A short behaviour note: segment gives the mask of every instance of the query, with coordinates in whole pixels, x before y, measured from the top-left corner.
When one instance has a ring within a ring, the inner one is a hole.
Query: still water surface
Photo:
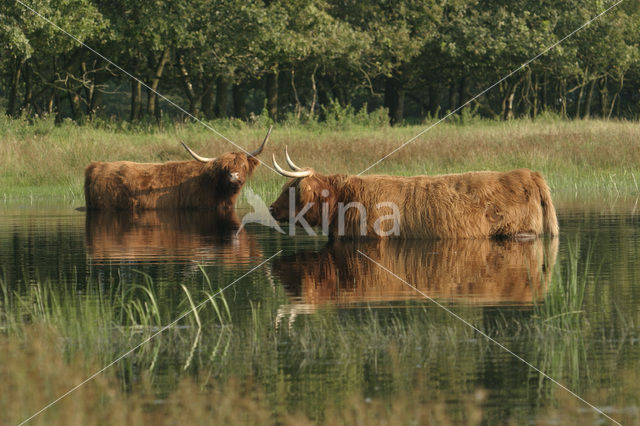
[[[275,397],[275,410],[301,410],[320,420],[325,406],[357,392],[364,398],[389,398],[407,392],[423,392],[425,397],[462,404],[475,394],[483,407],[484,421],[552,422],[554,408],[582,414],[591,408],[578,402],[531,369],[428,300],[425,295],[436,300],[614,417],[638,423],[640,400],[640,219],[633,201],[604,206],[566,203],[558,208],[562,237],[553,240],[515,241],[405,241],[328,243],[324,237],[286,236],[255,224],[238,232],[202,213],[88,214],[65,205],[7,205],[0,207],[0,269],[4,285],[13,294],[28,294],[34,286],[46,281],[55,289],[72,288],[79,294],[89,294],[89,287],[108,294],[110,287],[150,279],[161,305],[176,318],[183,310],[181,283],[195,293],[205,287],[204,272],[215,288],[221,288],[277,252],[282,253],[225,292],[234,333],[242,340],[248,323],[260,321],[277,344],[267,358],[256,357],[255,344],[238,345],[232,358],[221,362],[213,356],[193,360],[189,353],[189,368],[182,368],[175,351],[161,351],[155,364],[159,396],[175,383],[176,377],[217,361],[212,375],[253,376]],[[349,339],[363,346],[351,352]],[[189,340],[185,352],[193,351]]]

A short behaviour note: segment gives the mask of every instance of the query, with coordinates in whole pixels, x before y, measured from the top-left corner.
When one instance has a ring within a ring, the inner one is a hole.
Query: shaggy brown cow
[[[551,236],[558,235],[558,224],[549,189],[544,179],[539,173],[524,169],[505,172],[484,171],[436,176],[421,176],[407,177],[380,175],[363,176],[318,174],[310,168],[303,169],[296,166],[286,153],[287,162],[294,171],[283,170],[272,157],[274,166],[279,173],[293,179],[284,185],[281,195],[269,208],[275,220],[305,221],[311,226],[323,226],[323,230],[332,238],[383,237],[416,238],[436,238],[534,237],[545,233]]]
[[[550,283],[557,255],[558,238],[529,240],[451,239],[421,241],[390,239],[345,241],[337,240],[328,244],[319,251],[302,251],[292,255],[275,259],[271,267],[274,277],[281,281],[293,303],[279,307],[279,318],[316,311],[318,307],[327,304],[347,305],[355,303],[387,302],[424,299],[423,295],[388,272],[386,268],[431,298],[486,305],[530,305],[543,299]]]
[[[185,262],[194,266],[212,264],[226,264],[237,265],[241,263],[249,264],[262,257],[260,247],[255,237],[242,229],[239,233],[240,221],[235,213],[221,221],[215,211],[199,210],[156,210],[134,211],[111,211],[100,210],[87,212],[85,226],[86,245],[92,264],[107,264],[122,262],[140,261],[145,262],[171,259],[172,262]]]
[[[270,128],[261,146],[251,153],[240,152],[226,153],[216,158],[200,157],[183,143],[186,150],[196,159],[191,161],[178,161],[162,163],[138,163],[125,161],[111,162],[92,162],[85,170],[85,196],[87,209],[122,210],[153,209],[204,209],[215,210],[222,216],[230,215],[242,187],[259,163],[256,156],[261,153],[268,140],[271,130]]]

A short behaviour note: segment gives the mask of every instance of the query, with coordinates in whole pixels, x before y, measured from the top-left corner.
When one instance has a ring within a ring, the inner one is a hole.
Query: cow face
[[[330,218],[334,210],[336,200],[334,188],[327,176],[313,173],[313,175],[306,177],[292,179],[284,185],[280,195],[277,199],[270,207],[270,212],[275,220],[282,221],[287,221],[292,217],[298,217],[299,214],[311,226],[318,226]]]
[[[181,143],[187,151],[195,160],[206,164],[206,169],[205,174],[213,184],[216,191],[222,196],[233,195],[238,193],[248,178],[253,172],[260,162],[256,157],[262,152],[269,138],[272,128],[270,127],[265,138],[260,146],[256,150],[249,152],[242,152],[226,153],[216,158],[209,158],[198,155],[183,142]]]
[[[232,195],[238,193],[241,189],[246,181],[251,175],[260,162],[253,156],[248,156],[244,153],[226,153],[212,161],[207,165],[209,169],[209,173],[214,183],[216,190],[222,195]]]

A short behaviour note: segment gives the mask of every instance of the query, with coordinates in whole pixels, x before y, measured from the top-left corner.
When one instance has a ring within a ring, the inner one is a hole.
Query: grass
[[[20,393],[4,392],[0,400],[0,422],[15,424],[185,312],[192,313],[41,418],[41,424],[128,423],[212,422],[303,424],[319,421],[328,424],[361,422],[394,424],[437,423],[475,424],[506,419],[495,405],[510,388],[527,393],[523,381],[537,380],[537,396],[520,396],[540,408],[514,408],[509,417],[523,422],[537,417],[594,420],[594,414],[575,404],[570,415],[553,406],[562,391],[522,364],[516,364],[498,387],[486,389],[478,373],[508,356],[468,327],[426,301],[408,301],[405,308],[321,309],[311,315],[301,315],[290,325],[276,326],[277,307],[288,301],[284,293],[251,300],[250,309],[234,309],[229,293],[214,297],[217,289],[203,269],[203,286],[176,283],[175,297],[167,300],[162,288],[144,273],[111,277],[101,284],[91,279],[81,292],[75,282],[67,284],[38,280],[23,288],[9,288],[4,278],[0,283],[0,375],[7,389],[20,389]],[[598,351],[598,342],[582,310],[588,284],[597,281],[579,243],[570,243],[569,249],[561,255],[544,302],[530,311],[518,309],[507,317],[490,315],[486,309],[470,306],[454,306],[456,312],[582,395],[615,404],[622,399],[633,405],[629,392],[635,384],[597,395],[598,382],[615,380],[616,369],[601,368],[602,359],[588,355]],[[265,279],[256,285],[269,286]]]
[[[526,167],[544,172],[556,198],[616,196],[637,196],[640,183],[640,124],[635,122],[586,120],[564,121],[551,119],[538,121],[520,120],[505,122],[472,120],[467,124],[442,122],[368,172],[403,175],[448,173],[487,169],[505,170]],[[169,123],[162,128],[124,123],[78,126],[69,122],[56,127],[49,119],[32,123],[0,117],[0,197],[13,198],[54,196],[82,202],[83,169],[92,160],[110,161],[119,160],[149,162],[188,159],[178,141],[184,140],[197,151],[208,156],[237,149],[197,123]],[[317,123],[297,124],[284,122],[275,126],[270,145],[262,158],[269,166],[272,151],[282,160],[285,145],[289,146],[293,158],[297,163],[325,173],[358,173],[411,138],[429,125],[394,127],[353,123]],[[252,148],[264,137],[268,123],[247,124],[233,120],[219,120],[210,124],[241,147]],[[262,166],[249,183],[253,190],[266,199],[274,199],[285,179]]]

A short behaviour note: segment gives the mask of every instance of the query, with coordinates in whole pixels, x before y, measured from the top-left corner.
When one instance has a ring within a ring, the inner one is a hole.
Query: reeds
[[[175,283],[176,290],[170,300],[148,274],[113,276],[102,289],[90,281],[81,293],[73,283],[63,288],[53,286],[50,280],[37,281],[28,289],[11,289],[0,279],[0,325],[3,331],[0,341],[11,347],[14,361],[4,364],[0,358],[0,375],[33,392],[42,392],[34,401],[40,403],[108,363],[183,314],[190,314],[122,361],[105,376],[105,382],[97,382],[79,407],[99,406],[81,415],[78,420],[102,419],[102,410],[118,409],[126,422],[173,419],[181,412],[195,424],[211,419],[227,419],[243,423],[304,421],[345,422],[383,419],[393,425],[429,420],[444,423],[476,424],[480,415],[487,422],[502,420],[500,410],[479,408],[486,403],[491,407],[504,402],[499,389],[484,389],[479,375],[491,364],[511,357],[478,333],[426,300],[356,305],[346,309],[322,308],[278,320],[278,308],[289,301],[280,291],[249,298],[245,307],[233,305],[231,294],[219,293],[215,282],[201,268],[203,283],[198,289],[191,283]],[[452,310],[551,376],[580,392],[589,392],[593,384],[612,379],[614,372],[602,368],[602,361],[589,356],[596,344],[583,307],[587,285],[598,280],[590,250],[570,241],[559,261],[543,302],[532,308],[486,308],[469,305],[450,305]],[[546,413],[562,391],[538,373],[515,361],[503,376],[523,393],[532,392],[540,413]],[[65,361],[53,361],[54,371],[34,373],[32,362],[22,365],[17,361],[22,350],[44,351]],[[538,411],[523,410],[513,417],[525,421],[536,418]],[[83,374],[70,375],[72,382],[60,379],[68,367],[82,370]],[[22,403],[17,411],[23,417],[38,404]],[[267,278],[255,277],[255,288],[271,288]],[[63,404],[45,420],[55,421],[55,414],[71,408]],[[577,408],[574,415],[592,418]],[[44,349],[29,349],[30,345],[42,345]],[[72,424],[77,421],[68,416],[62,418]],[[4,407],[11,407],[11,401],[3,401]],[[533,382],[527,387],[520,380]],[[163,400],[159,405],[149,401]]]

